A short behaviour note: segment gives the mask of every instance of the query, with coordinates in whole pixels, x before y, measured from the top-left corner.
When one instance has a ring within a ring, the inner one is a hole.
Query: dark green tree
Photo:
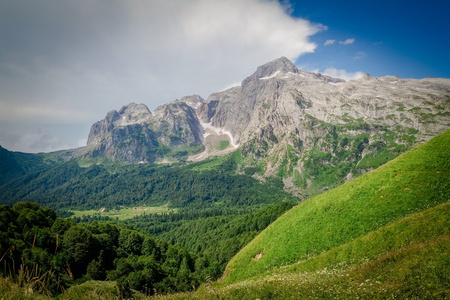
[[[63,246],[64,250],[70,257],[69,261],[71,270],[75,277],[79,277],[86,272],[87,265],[91,262],[93,258],[97,256],[95,251],[92,246],[93,244],[93,240],[91,232],[82,226],[78,225],[79,226],[73,226],[66,231],[63,236]]]

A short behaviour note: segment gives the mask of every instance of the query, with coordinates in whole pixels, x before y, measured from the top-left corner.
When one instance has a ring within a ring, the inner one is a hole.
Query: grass
[[[38,267],[32,269],[24,268],[22,264],[18,274],[11,274],[6,277],[0,276],[0,299],[47,299],[53,295],[47,288],[48,280],[53,275],[49,272],[42,274],[41,273]]]
[[[12,277],[4,277],[0,276],[0,299],[32,299],[39,300],[62,299],[74,300],[81,299],[97,300],[100,299],[111,300],[124,299],[122,293],[117,285],[115,281],[88,281],[78,285],[73,286],[66,290],[61,287],[62,293],[56,297],[47,290],[40,287],[41,278],[20,278],[20,276],[14,280]],[[133,290],[133,299],[148,299],[146,296]]]
[[[244,280],[268,270],[297,262],[317,255],[349,242],[354,239],[411,214],[447,201],[450,197],[450,131],[449,131],[410,151],[377,169],[339,187],[311,199],[295,207],[272,224],[234,257],[227,266],[227,275],[225,281],[229,283]],[[257,253],[263,254],[260,260],[252,261]]]
[[[326,268],[312,272],[295,272],[270,276],[260,279],[243,281],[222,287],[217,285],[213,291],[207,284],[200,288],[194,293],[185,293],[161,297],[157,299],[262,299],[383,299],[448,299],[450,291],[448,270],[449,264],[448,253],[450,249],[450,241],[448,236],[424,243],[413,244],[398,250],[393,250],[375,259],[356,266],[345,268]]]
[[[425,244],[431,241],[450,238],[450,201],[436,206],[403,218],[398,221],[382,227],[365,235],[313,257],[288,266],[267,272],[263,276],[278,274],[297,272],[313,272],[328,268],[354,267],[373,260],[390,252],[405,248],[413,244]]]
[[[217,168],[225,162],[229,157],[229,155],[224,156],[214,157],[210,159],[200,163],[197,163],[193,168],[192,166],[192,170],[197,171],[202,171],[215,169]]]
[[[69,288],[65,293],[64,298],[71,299],[117,299],[117,296],[121,294],[117,286],[116,282],[112,281],[95,281],[91,280],[75,286]]]
[[[395,153],[386,149],[386,147],[384,147],[379,149],[376,152],[367,154],[359,163],[358,166],[359,168],[364,169],[375,168],[393,159],[399,155]]]
[[[123,295],[115,281],[97,281],[91,280],[78,285],[74,286],[69,289],[62,295],[62,299],[93,299],[91,300],[104,299],[109,300],[124,299]],[[132,291],[132,299],[148,299],[144,295],[136,291]]]
[[[71,217],[95,216],[106,216],[114,219],[123,220],[127,219],[144,214],[156,214],[168,212],[174,210],[173,208],[169,208],[166,206],[160,206],[156,207],[142,207],[142,210],[140,207],[128,208],[122,208],[117,210],[115,209],[100,213],[98,210],[68,210],[75,214]]]
[[[221,140],[219,144],[219,150],[225,150],[229,145],[229,141],[227,140]]]
[[[313,257],[288,266],[273,269],[245,280],[230,284],[215,284],[214,291],[209,284],[203,286],[194,293],[184,293],[160,297],[160,299],[359,299],[447,299],[450,295],[450,256],[450,201],[410,215],[337,247]]]

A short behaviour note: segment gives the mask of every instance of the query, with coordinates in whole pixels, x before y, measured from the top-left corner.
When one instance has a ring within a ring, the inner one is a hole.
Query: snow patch
[[[279,70],[277,71],[271,75],[269,76],[258,78],[261,80],[265,80],[276,77],[280,72]]]
[[[185,103],[194,109],[196,109],[200,107],[202,103],[200,102],[194,102],[196,103],[189,101],[187,102],[185,102]]]
[[[227,135],[230,139],[230,143],[234,148],[238,148],[239,146],[239,144],[235,144],[233,136],[231,132],[219,127],[219,128],[214,126],[210,123],[205,123],[201,121],[200,122],[200,123],[204,130],[204,132],[203,136],[205,140],[207,136],[212,135]]]

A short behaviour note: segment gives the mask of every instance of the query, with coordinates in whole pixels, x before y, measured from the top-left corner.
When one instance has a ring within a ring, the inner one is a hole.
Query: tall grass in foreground
[[[22,264],[16,274],[11,273],[6,277],[0,276],[0,299],[45,299],[53,296],[50,290],[50,285],[52,285],[55,274],[53,271],[49,271],[42,273],[37,264],[30,268]]]
[[[30,273],[21,275],[16,278],[11,276],[5,277],[0,276],[0,299],[10,300],[15,299],[25,299],[48,300],[52,299],[83,300],[89,299],[96,300],[100,299],[111,300],[120,300],[124,299],[120,290],[115,282],[89,281],[66,290],[62,289],[62,293],[58,295],[52,295],[45,286],[45,278],[37,277],[32,277]],[[145,299],[145,297],[136,293],[133,299]]]

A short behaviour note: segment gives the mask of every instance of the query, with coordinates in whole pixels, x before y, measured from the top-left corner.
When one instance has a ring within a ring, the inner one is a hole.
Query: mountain
[[[236,152],[237,174],[248,174],[261,181],[276,177],[283,180],[285,190],[303,199],[330,189],[376,168],[416,145],[424,142],[450,128],[450,79],[435,78],[415,79],[402,79],[394,76],[374,77],[368,74],[358,80],[345,81],[327,76],[299,70],[291,61],[283,57],[259,66],[254,73],[243,80],[240,86],[212,94],[206,100],[197,95],[183,97],[150,111],[146,105],[133,103],[124,106],[118,111],[112,110],[101,120],[92,125],[86,147],[47,154],[39,154],[25,164],[14,161],[18,154],[12,154],[3,148],[2,175],[1,183],[32,173],[47,165],[40,162],[45,157],[53,157],[44,161],[64,161],[73,158],[92,160],[111,159],[117,162],[140,163],[168,163],[190,161],[202,162],[210,158]]]
[[[448,201],[450,197],[450,130],[407,152],[379,168],[334,189],[303,202],[278,219],[236,255],[228,264],[226,280],[230,282],[244,279],[271,269],[314,258],[323,253],[340,246],[409,215]],[[253,259],[256,253],[261,253],[261,258],[256,261]]]
[[[94,124],[90,131],[86,147],[91,150],[85,156],[91,158],[106,157],[129,162],[153,162],[157,159],[162,157],[173,148],[189,148],[201,145],[203,130],[200,124],[195,111],[191,105],[203,102],[202,98],[198,96],[191,96],[157,108],[153,113],[143,104],[132,103],[121,108],[118,112],[114,110],[107,114],[106,118]]]
[[[179,99],[151,111],[143,104],[132,103],[107,114],[106,118],[92,125],[86,147],[51,153],[29,154],[9,151],[0,147],[0,203],[25,208],[14,223],[7,205],[2,205],[7,242],[17,247],[6,251],[18,261],[63,267],[73,251],[67,250],[67,259],[57,253],[72,243],[64,237],[58,247],[58,235],[75,227],[72,220],[52,226],[48,207],[80,210],[104,208],[126,210],[141,205],[150,209],[149,214],[134,218],[127,223],[158,235],[170,243],[179,243],[199,254],[200,260],[186,260],[179,254],[186,250],[167,249],[171,254],[163,265],[172,275],[159,287],[166,291],[179,273],[186,279],[183,290],[191,289],[189,270],[206,270],[200,277],[214,280],[230,257],[236,254],[229,263],[220,284],[207,280],[208,284],[193,287],[198,293],[193,295],[177,294],[173,298],[275,299],[356,298],[406,298],[429,299],[444,298],[448,295],[449,265],[450,130],[450,80],[431,78],[421,80],[366,76],[349,82],[299,70],[287,58],[280,58],[257,68],[256,72],[242,81],[241,86],[210,95],[206,100],[194,95]],[[140,244],[124,236],[136,236],[127,229],[122,238],[107,223],[95,222],[90,225],[76,225],[82,232],[92,227],[93,246],[99,246],[101,241],[113,245],[99,228],[107,229],[114,241],[127,246],[121,250],[110,252],[124,257],[107,260],[121,273],[107,273],[109,280],[127,275],[127,279],[117,284],[145,290],[155,274],[127,249],[131,244],[139,252]],[[95,272],[105,259],[101,252],[86,252],[90,259],[74,265]],[[155,205],[170,209],[170,213],[158,215],[150,213]],[[16,202],[33,201],[45,206],[46,213],[38,215],[36,205]],[[18,239],[22,233],[28,248],[20,258],[18,250],[25,244]],[[59,256],[53,259],[39,249],[44,244],[49,252]],[[156,266],[154,252],[146,264]],[[104,218],[99,213],[82,221]],[[39,227],[47,222],[51,229]],[[278,215],[282,216],[264,230]],[[285,213],[292,204],[299,204]]]
[[[255,176],[277,176],[284,178],[287,189],[303,197],[323,191],[375,168],[418,144],[450,128],[450,79],[429,78],[423,79],[401,79],[395,76],[375,77],[368,74],[358,80],[345,81],[318,74],[302,71],[286,58],[282,57],[261,66],[250,76],[244,79],[240,86],[212,94],[205,100],[196,95],[186,97],[161,106],[152,112],[143,104],[132,103],[117,111],[110,111],[105,118],[92,126],[84,153],[87,158],[106,157],[129,162],[169,162],[189,160],[198,161],[213,156],[226,154],[241,148],[243,159],[241,169],[253,168]]]
[[[33,173],[45,170],[72,157],[72,153],[67,156],[68,151],[62,151],[51,153],[44,153],[34,154],[10,151],[0,146],[0,186],[5,183],[14,179],[30,173]]]

